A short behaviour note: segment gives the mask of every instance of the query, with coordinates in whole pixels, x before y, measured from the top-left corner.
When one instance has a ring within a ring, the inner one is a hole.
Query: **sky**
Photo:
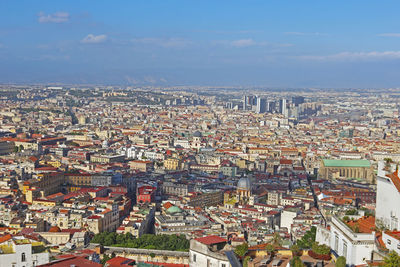
[[[379,88],[400,87],[400,0],[337,0],[333,1],[313,0],[161,0],[110,0],[106,1],[74,0],[27,1],[0,0],[0,83],[77,83],[170,86],[180,85],[285,87],[296,88],[312,87],[329,88]]]

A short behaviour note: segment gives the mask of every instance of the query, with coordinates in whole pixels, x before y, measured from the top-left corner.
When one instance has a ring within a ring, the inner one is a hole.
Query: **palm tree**
[[[275,232],[272,239],[272,243],[275,247],[282,246],[282,239],[279,233],[277,232]]]
[[[300,256],[301,256],[303,251],[302,251],[298,245],[294,244],[295,245],[292,245],[290,249],[291,249],[292,255],[293,257]]]
[[[272,259],[275,255],[275,253],[276,247],[272,244],[267,244],[265,250],[266,248],[267,253],[271,256]]]

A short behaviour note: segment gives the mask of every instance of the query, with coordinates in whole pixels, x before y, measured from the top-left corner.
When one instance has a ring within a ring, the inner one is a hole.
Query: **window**
[[[193,262],[196,262],[196,254],[193,254]]]
[[[26,261],[26,257],[25,253],[22,253],[21,256],[21,261],[24,262]]]
[[[399,249],[400,251],[400,243],[397,244],[397,249]]]
[[[222,264],[221,267],[226,267],[226,264]]]
[[[334,248],[337,253],[338,251],[338,247],[339,239],[338,235],[335,235],[335,241]]]
[[[343,256],[347,258],[347,244],[345,241],[343,244]]]
[[[391,245],[391,241],[392,240],[388,239],[387,242],[390,246]]]

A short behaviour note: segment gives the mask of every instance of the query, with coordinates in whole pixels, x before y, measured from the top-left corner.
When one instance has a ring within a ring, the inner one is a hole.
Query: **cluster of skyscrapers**
[[[278,113],[283,114],[285,117],[289,117],[291,111],[292,115],[298,115],[298,107],[305,102],[303,96],[296,96],[292,97],[289,106],[288,100],[284,98],[277,100],[272,101],[268,101],[268,99],[264,97],[249,95],[244,95],[242,102],[242,110],[253,110],[257,113]]]

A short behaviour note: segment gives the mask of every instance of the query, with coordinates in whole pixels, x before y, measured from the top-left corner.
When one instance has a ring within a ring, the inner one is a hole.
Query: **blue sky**
[[[374,0],[345,1],[253,0],[242,1],[228,0],[198,1],[192,0],[100,1],[78,0],[54,1],[23,1],[1,0],[0,5],[0,82],[18,82],[93,83],[143,85],[226,85],[288,87],[400,87],[400,1]]]

